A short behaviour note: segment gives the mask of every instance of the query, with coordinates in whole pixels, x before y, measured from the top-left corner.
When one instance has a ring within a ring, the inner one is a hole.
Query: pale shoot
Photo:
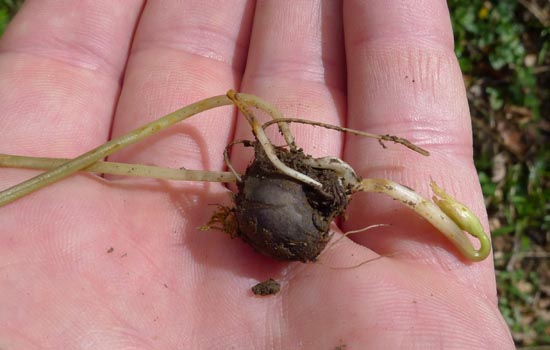
[[[103,161],[99,161],[81,170],[82,171],[93,173],[137,177],[145,177],[165,180],[188,181],[223,182],[231,182],[235,181],[235,176],[232,172],[176,169],[154,166]],[[48,170],[56,168],[70,161],[70,159],[62,158],[50,158],[7,155],[0,154],[0,168],[13,168]]]
[[[383,193],[397,200],[406,205],[433,225],[437,230],[451,241],[464,257],[473,261],[479,261],[484,259],[490,254],[491,244],[489,238],[483,229],[477,218],[470,210],[450,196],[432,182],[432,188],[436,194],[442,197],[442,200],[434,198],[435,203],[424,198],[414,191],[409,188],[387,179],[363,179],[358,190],[366,192],[376,192]],[[464,233],[463,230],[480,240],[480,249],[475,249],[468,238]]]

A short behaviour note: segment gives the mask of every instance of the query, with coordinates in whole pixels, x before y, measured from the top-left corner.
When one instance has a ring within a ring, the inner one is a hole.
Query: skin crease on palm
[[[510,334],[498,310],[492,258],[474,264],[461,258],[453,247],[406,207],[377,194],[356,194],[338,232],[378,224],[392,224],[342,239],[315,264],[277,262],[255,253],[249,246],[218,231],[199,232],[196,228],[206,223],[214,208],[209,204],[229,202],[228,189],[220,184],[164,182],[150,179],[102,178],[78,174],[0,209],[0,349],[332,349],[344,345],[351,349],[513,349]],[[175,109],[232,88],[263,97],[281,109],[286,116],[307,118],[376,133],[399,135],[432,152],[425,158],[395,144],[383,150],[377,142],[305,125],[292,126],[298,144],[314,156],[339,155],[364,177],[386,177],[429,195],[429,180],[435,180],[487,222],[481,192],[473,165],[469,113],[461,74],[455,57],[448,10],[444,1],[222,1],[55,1],[27,0],[0,42],[1,153],[49,157],[73,157]],[[247,122],[228,106],[199,115],[113,156],[109,160],[193,169],[223,170],[223,148],[234,139],[252,139]],[[262,298],[253,296],[249,287],[270,277],[282,282],[280,294]],[[29,170],[3,169],[0,173],[0,188],[7,188],[37,173]],[[242,170],[251,154],[236,145],[232,161]],[[354,269],[336,270],[329,266],[351,266],[380,254],[387,256]]]

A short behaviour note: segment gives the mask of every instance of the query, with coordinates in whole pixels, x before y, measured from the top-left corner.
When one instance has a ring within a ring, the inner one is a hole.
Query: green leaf
[[[502,108],[504,103],[503,99],[500,93],[500,91],[495,88],[491,87],[486,87],[486,92],[489,96],[489,101],[490,105],[493,110],[498,110]]]
[[[493,237],[505,235],[510,233],[515,232],[516,228],[515,225],[506,225],[492,231],[491,234]]]
[[[10,20],[10,17],[7,9],[5,8],[0,8],[0,37],[1,37],[6,27]]]

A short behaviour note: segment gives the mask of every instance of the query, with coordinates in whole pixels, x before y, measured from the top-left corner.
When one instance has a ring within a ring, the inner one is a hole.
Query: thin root
[[[206,231],[212,229],[216,229],[224,232],[229,234],[233,239],[237,232],[237,222],[232,208],[220,205],[217,205],[217,208],[209,220],[208,223],[197,228],[202,231]]]
[[[249,146],[251,145],[251,141],[247,140],[240,140],[232,142],[225,147],[224,152],[224,158],[226,165],[230,171],[235,177],[237,181],[238,182],[242,182],[241,176],[238,173],[233,166],[231,162],[229,154],[229,150],[233,145],[241,143],[245,145],[245,146]]]
[[[368,263],[378,260],[388,256],[381,255],[374,258],[363,261],[355,265],[349,266],[336,267],[332,266],[327,266],[331,269],[336,270],[345,270],[358,268]]]
[[[392,226],[389,224],[374,224],[363,228],[355,230],[351,230],[346,232],[341,236],[337,238],[334,242],[330,243],[332,244],[325,249],[328,250],[332,248],[344,238],[349,236],[349,235],[368,231],[368,230],[380,227],[385,227]]]
[[[388,224],[374,224],[360,229],[348,231],[343,234],[343,235],[339,237],[334,241],[330,243],[330,245],[325,248],[317,258],[319,259],[322,256],[327,252],[334,248],[343,238],[347,237],[352,234],[364,232],[374,228],[392,226]]]
[[[326,128],[339,131],[372,138],[378,139],[382,146],[385,147],[382,141],[389,141],[400,144],[412,150],[425,156],[429,156],[429,152],[421,147],[415,145],[409,141],[403,138],[397,136],[387,135],[381,135],[369,133],[361,131],[338,126],[315,121],[311,121],[306,119],[294,118],[281,118],[269,121],[263,124],[262,128],[266,128],[271,125],[278,122],[295,123],[307,124]]]

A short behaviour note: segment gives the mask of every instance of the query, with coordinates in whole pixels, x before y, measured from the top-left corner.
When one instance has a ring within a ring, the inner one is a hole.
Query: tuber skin
[[[255,158],[238,184],[238,193],[235,198],[235,216],[237,223],[237,235],[260,253],[279,260],[299,261],[304,262],[315,261],[330,239],[329,226],[332,221],[346,209],[351,193],[343,185],[334,171],[323,169],[316,169],[304,164],[304,159],[309,158],[300,150],[291,150],[277,149],[277,156],[287,165],[303,173],[320,182],[323,186],[322,190],[300,182],[278,171],[269,160],[261,147],[255,146]]]

